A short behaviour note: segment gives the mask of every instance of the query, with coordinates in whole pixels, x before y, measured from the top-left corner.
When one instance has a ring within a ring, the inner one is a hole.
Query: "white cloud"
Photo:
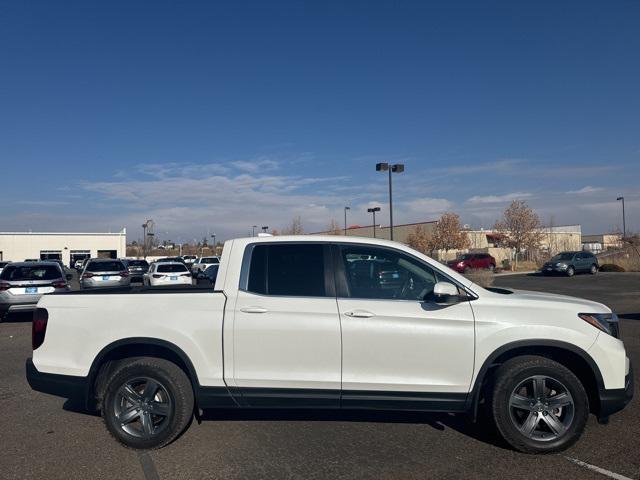
[[[237,169],[249,173],[255,173],[276,170],[279,166],[279,162],[271,159],[265,158],[260,158],[253,160],[243,160],[233,161],[229,163]]]
[[[580,195],[587,194],[591,194],[600,192],[604,190],[604,188],[600,187],[594,187],[588,185],[578,190],[568,191],[565,193],[570,194],[576,194]]]
[[[476,204],[480,204],[501,203],[528,198],[529,198],[533,195],[527,192],[515,192],[507,194],[499,195],[473,196],[467,199],[467,203]]]

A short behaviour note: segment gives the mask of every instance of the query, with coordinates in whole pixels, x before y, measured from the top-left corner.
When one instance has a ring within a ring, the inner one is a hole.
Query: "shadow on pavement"
[[[374,423],[419,424],[427,425],[436,430],[443,431],[450,428],[464,435],[500,448],[510,450],[511,449],[498,433],[495,426],[487,419],[479,417],[478,422],[474,424],[465,414],[458,414],[415,412],[387,411],[333,410],[319,410],[241,409],[233,410],[222,409],[218,410],[205,410],[199,421],[321,421]]]

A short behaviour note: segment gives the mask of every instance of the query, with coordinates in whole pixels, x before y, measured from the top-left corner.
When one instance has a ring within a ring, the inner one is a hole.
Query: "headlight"
[[[567,268],[567,264],[563,263],[556,263],[556,265],[555,266],[559,268]]]
[[[606,333],[613,336],[613,324],[617,324],[618,318],[616,314],[612,313],[579,313],[578,316],[585,321],[589,323],[593,326]]]

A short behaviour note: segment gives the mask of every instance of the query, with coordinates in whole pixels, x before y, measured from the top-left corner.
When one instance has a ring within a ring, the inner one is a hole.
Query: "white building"
[[[27,259],[45,260],[50,259],[61,259],[65,265],[70,266],[78,259],[103,257],[108,258],[118,258],[126,256],[126,228],[117,233],[58,233],[36,232],[0,232],[0,260],[7,261],[23,261]]]

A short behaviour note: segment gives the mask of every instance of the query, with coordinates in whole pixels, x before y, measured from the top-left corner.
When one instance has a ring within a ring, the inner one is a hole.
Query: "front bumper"
[[[38,371],[30,357],[26,361],[26,376],[29,384],[33,390],[61,397],[80,401],[84,403],[88,397],[88,381],[86,377],[81,377],[65,375],[46,373]]]
[[[632,400],[634,392],[634,386],[633,369],[630,367],[629,371],[625,378],[625,388],[604,390],[599,391],[600,408],[598,414],[599,418],[603,419],[621,410]]]

